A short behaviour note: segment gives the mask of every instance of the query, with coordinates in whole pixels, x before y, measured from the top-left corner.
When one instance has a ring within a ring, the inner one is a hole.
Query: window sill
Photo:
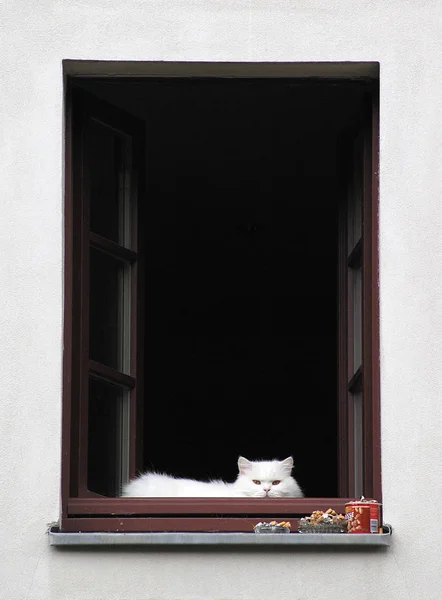
[[[239,546],[243,547],[248,546],[256,547],[261,546],[290,546],[294,547],[305,546],[333,546],[386,547],[390,545],[392,530],[391,526],[384,524],[384,533],[380,534],[301,534],[297,533],[285,534],[226,533],[183,533],[177,532],[151,533],[128,533],[90,532],[68,533],[61,532],[55,527],[51,527],[49,531],[49,544],[55,546],[123,546],[127,545],[138,546]]]

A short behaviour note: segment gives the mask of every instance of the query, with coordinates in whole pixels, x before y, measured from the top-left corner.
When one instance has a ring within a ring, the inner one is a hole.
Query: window
[[[331,506],[342,512],[346,499],[364,494],[380,500],[378,295],[377,286],[377,85],[374,79],[200,78],[155,77],[132,79],[74,77],[68,81],[66,111],[66,220],[65,325],[62,488],[62,530],[71,531],[251,531],[252,524],[268,517],[296,517]],[[254,459],[295,457],[294,475],[307,495],[304,499],[118,498],[122,483],[149,467],[186,477],[235,479],[238,454]]]

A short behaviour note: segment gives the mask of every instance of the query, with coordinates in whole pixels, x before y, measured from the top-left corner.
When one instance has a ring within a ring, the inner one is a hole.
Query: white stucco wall
[[[121,3],[107,0],[17,0],[0,3],[0,249],[1,299],[0,322],[0,497],[2,512],[0,531],[0,598],[10,600],[105,600],[338,599],[442,599],[442,571],[438,557],[442,536],[438,525],[433,532],[429,522],[418,532],[415,519],[441,506],[442,484],[440,472],[442,394],[442,168],[442,80],[440,76],[442,5],[438,0],[233,0],[158,0]],[[62,62],[64,58],[120,60],[213,61],[379,61],[381,65],[381,292],[382,454],[385,519],[396,526],[391,549],[386,552],[248,552],[59,550],[48,547],[45,524],[58,518],[60,455],[62,317]]]

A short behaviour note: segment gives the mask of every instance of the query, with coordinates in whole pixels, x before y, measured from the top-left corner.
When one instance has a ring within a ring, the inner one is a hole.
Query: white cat
[[[228,497],[281,498],[290,497],[299,498],[303,497],[303,493],[295,479],[291,475],[293,464],[293,458],[289,457],[282,461],[275,460],[269,461],[250,461],[240,456],[238,460],[239,475],[234,483],[228,483],[221,480],[202,481],[180,478],[153,472],[147,472],[125,485],[122,493],[122,497]]]

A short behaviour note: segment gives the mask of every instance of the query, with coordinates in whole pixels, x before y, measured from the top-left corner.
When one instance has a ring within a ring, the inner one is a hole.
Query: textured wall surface
[[[441,425],[442,361],[442,170],[439,165],[442,147],[442,81],[440,77],[442,5],[436,0],[383,1],[321,0],[161,0],[125,2],[101,0],[18,0],[0,3],[0,200],[1,285],[0,344],[1,417],[0,422],[0,496],[2,509],[0,555],[0,597],[9,600],[163,600],[336,599],[441,599],[442,573],[438,556],[441,540],[440,528],[415,531],[416,517],[442,501],[442,478],[438,475],[442,446]],[[382,453],[385,517],[395,528],[392,547],[386,552],[247,552],[59,550],[47,547],[46,523],[58,519],[59,495],[62,331],[62,178],[63,100],[61,60],[75,59],[199,61],[379,61],[381,65],[381,209],[380,213],[381,299]]]

